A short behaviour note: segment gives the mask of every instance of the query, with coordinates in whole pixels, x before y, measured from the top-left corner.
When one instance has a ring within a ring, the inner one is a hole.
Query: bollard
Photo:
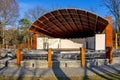
[[[81,67],[84,67],[85,65],[85,50],[86,49],[82,48],[80,50],[80,55]]]
[[[21,54],[22,52],[21,48],[20,50],[19,48],[16,52],[17,56],[16,54],[16,65],[19,67],[21,64],[22,59],[23,61],[23,54]]]
[[[52,66],[52,49],[48,49],[48,68],[51,68]]]

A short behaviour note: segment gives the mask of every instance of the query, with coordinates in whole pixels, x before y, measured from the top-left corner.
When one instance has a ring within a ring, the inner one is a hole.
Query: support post
[[[6,49],[9,49],[9,47],[7,43],[6,45]]]
[[[112,47],[113,46],[112,33],[112,18],[113,17],[109,16],[105,18],[109,21],[109,23],[106,27],[106,47]]]
[[[14,49],[16,49],[16,44],[13,45]]]
[[[23,49],[23,44],[21,42],[19,45],[20,50],[21,49]]]
[[[33,45],[33,49],[35,49],[36,51],[37,47],[37,34],[35,32],[33,35],[33,42],[34,40]]]
[[[48,68],[51,68],[52,66],[52,49],[48,49]]]
[[[80,55],[81,67],[84,67],[85,65],[85,49],[84,48],[80,48]]]
[[[118,49],[118,33],[116,33],[115,36],[115,49]]]
[[[112,37],[113,39],[112,34],[112,18],[113,17],[109,16],[105,18],[109,21],[109,23],[106,27],[106,58],[110,59],[109,60],[110,65],[112,62],[112,49],[113,45],[113,41]]]
[[[0,43],[0,48],[1,50],[2,46]]]
[[[6,40],[6,43],[5,48],[8,49],[9,49],[8,42]]]
[[[30,38],[28,36],[28,49],[29,51],[31,46],[30,42]]]
[[[22,59],[23,61],[23,55],[22,53],[21,55],[22,51],[23,50],[19,49],[15,52],[17,53],[16,60],[16,65],[19,67],[21,64]]]

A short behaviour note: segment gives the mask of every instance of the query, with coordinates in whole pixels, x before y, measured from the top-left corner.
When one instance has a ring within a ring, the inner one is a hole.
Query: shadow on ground
[[[67,71],[67,70],[71,70],[72,69],[67,69],[66,71],[62,71],[64,70],[60,68],[60,64],[59,60],[54,60],[52,64],[52,68],[50,69],[29,69],[22,67],[13,69],[13,68],[4,67],[0,68],[0,74],[1,76],[4,75],[18,76],[16,80],[21,80],[25,77],[29,75],[30,77],[31,75],[31,79],[28,80],[39,80],[39,78],[44,78],[44,77],[46,74],[49,76],[49,75],[54,77],[55,76],[56,79],[59,80],[120,80],[120,64],[108,65],[110,64],[105,64],[102,66],[98,66],[98,65],[97,61],[93,60],[90,60],[93,62],[87,61],[86,62],[86,66],[87,67],[76,69],[80,71],[77,72],[81,72],[76,75],[73,75],[77,77],[75,79],[70,77],[68,72]],[[15,79],[11,77],[10,77],[13,80]],[[50,73],[53,73],[55,74],[53,76],[53,74]],[[4,80],[7,78],[3,78]],[[75,71],[73,70],[74,71],[69,71],[71,72]],[[38,78],[35,77],[38,76]],[[78,77],[83,77],[81,78]],[[27,80],[29,79],[24,79]],[[46,79],[49,80],[51,79]],[[48,74],[46,73],[48,73],[50,74]],[[90,64],[91,63],[93,64]],[[10,70],[11,69],[13,70]]]
[[[70,78],[64,73],[60,67],[60,61],[56,60],[54,62],[53,60],[52,68],[56,78],[58,79],[56,80],[70,80]]]
[[[105,64],[103,66],[99,66],[96,64],[90,64],[88,67],[87,64],[88,64],[90,63],[86,61],[86,66],[84,69],[84,76],[83,80],[91,80],[93,79],[89,78],[90,74],[89,76],[90,72],[92,74],[94,74],[100,78],[98,79],[97,77],[96,79],[94,78],[96,80],[102,80],[100,79],[105,80],[120,80],[120,69],[117,68],[118,66],[120,68],[120,64],[113,65]],[[88,71],[90,71],[89,73],[88,75]]]

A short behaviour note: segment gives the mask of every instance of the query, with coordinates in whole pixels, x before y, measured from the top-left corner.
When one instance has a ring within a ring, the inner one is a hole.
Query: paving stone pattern
[[[58,77],[73,76],[77,76],[92,75],[102,74],[109,73],[107,74],[112,73],[120,73],[120,64],[113,64],[115,65],[111,65],[95,66],[91,66],[83,68],[42,68],[36,69],[38,68],[34,69],[30,69],[22,67],[11,68],[9,67],[1,67],[0,70],[0,75],[3,76],[17,76],[24,77],[28,76],[28,77],[30,76],[31,77],[35,76],[33,77],[54,77],[58,76],[56,77],[60,76]]]

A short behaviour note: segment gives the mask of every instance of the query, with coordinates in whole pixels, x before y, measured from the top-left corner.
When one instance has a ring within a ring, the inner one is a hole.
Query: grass
[[[112,73],[114,74],[110,74],[113,76],[111,76],[108,74],[101,74],[101,76],[99,75],[94,75],[83,77],[85,76],[72,76],[68,78],[71,80],[120,80],[120,73],[118,74]],[[64,77],[47,77],[43,78],[45,77],[40,78],[36,77],[20,77],[6,76],[0,76],[0,80],[66,80],[66,78]]]

